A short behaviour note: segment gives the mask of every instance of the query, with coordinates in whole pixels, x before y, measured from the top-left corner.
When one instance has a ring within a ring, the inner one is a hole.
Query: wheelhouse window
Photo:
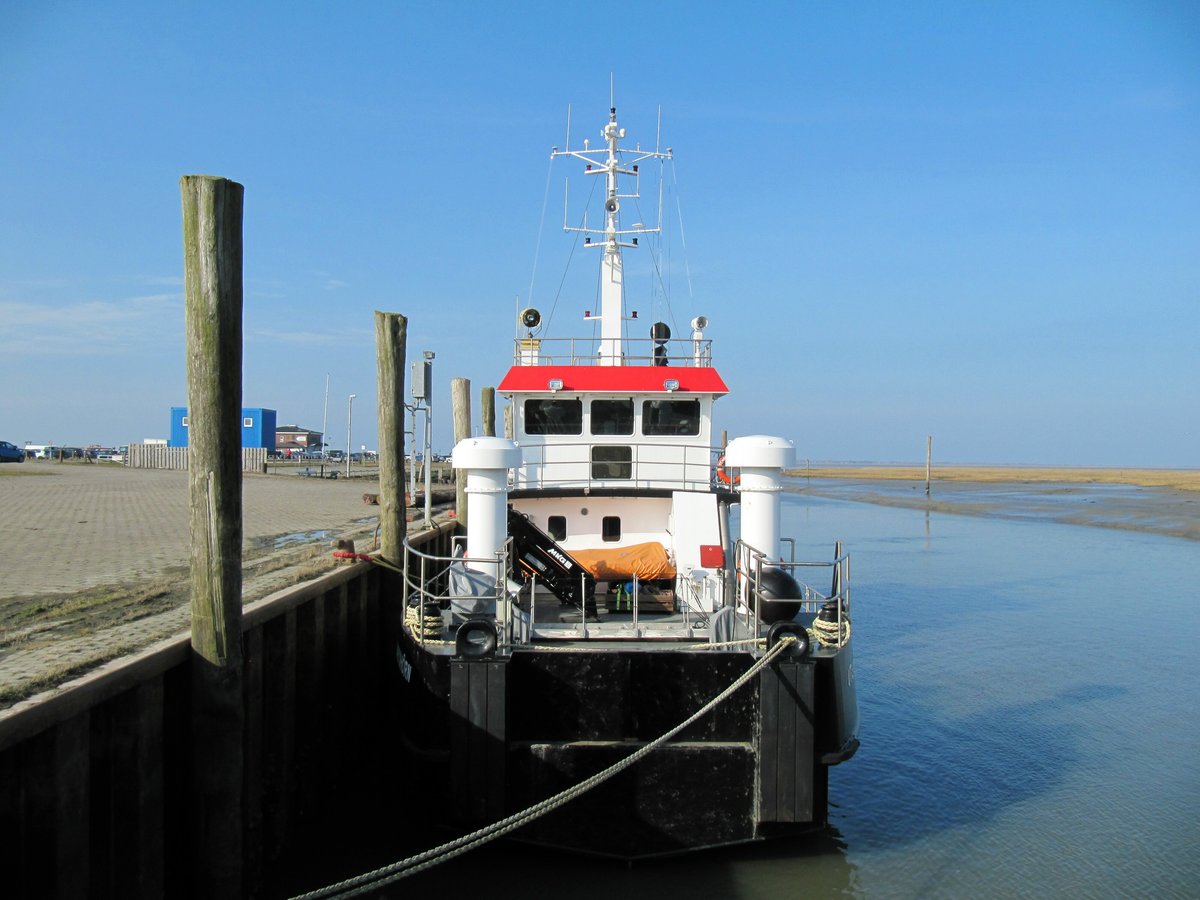
[[[698,435],[700,431],[700,400],[664,400],[648,400],[643,402],[642,419],[642,430],[645,435]]]
[[[524,402],[524,420],[525,433],[530,434],[557,435],[581,435],[583,418],[581,399],[557,398],[553,399],[529,399]]]
[[[597,399],[591,401],[591,434],[596,435],[632,435],[634,431],[634,404],[632,399]]]
[[[630,446],[596,446],[591,449],[592,479],[632,479],[632,452]]]

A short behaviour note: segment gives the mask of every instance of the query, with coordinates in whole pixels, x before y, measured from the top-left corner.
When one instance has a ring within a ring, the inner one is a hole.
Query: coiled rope
[[[817,639],[823,646],[842,647],[849,641],[851,630],[850,618],[844,614],[841,618],[840,628],[838,621],[829,621],[823,620],[818,616],[809,630],[811,635]]]
[[[314,900],[327,897],[353,897],[381,887],[454,858],[482,844],[503,836],[580,796],[632,766],[718,706],[766,667],[796,639],[785,635],[779,642],[728,687],[681,723],[620,761],[570,788],[519,812],[476,831],[427,851],[389,865],[299,896],[292,900]]]
[[[443,621],[440,613],[432,614],[424,612],[420,607],[408,606],[405,613],[405,622],[410,632],[419,639],[428,642],[432,639],[439,638],[443,630]]]

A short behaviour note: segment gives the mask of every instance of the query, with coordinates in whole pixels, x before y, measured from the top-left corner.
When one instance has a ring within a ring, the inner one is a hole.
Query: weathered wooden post
[[[243,890],[243,831],[242,826],[243,730],[241,626],[242,496],[241,490],[242,250],[243,185],[210,176],[185,176],[180,180],[184,239],[190,514],[191,640],[192,833],[191,886],[196,896],[242,897]]]
[[[451,379],[451,392],[454,438],[455,444],[471,436],[470,380],[462,377]],[[455,470],[456,488],[456,513],[458,520],[465,529],[467,525],[466,472],[462,470]]]
[[[481,391],[481,411],[482,433],[486,436],[496,436],[495,421],[495,387],[484,387]]]
[[[403,558],[403,541],[406,533],[404,459],[404,377],[407,319],[400,314],[375,311],[375,324],[377,358],[379,498],[382,558],[398,566]]]

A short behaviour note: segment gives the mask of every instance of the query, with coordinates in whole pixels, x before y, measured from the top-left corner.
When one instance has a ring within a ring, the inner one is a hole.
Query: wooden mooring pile
[[[192,668],[198,660],[186,635],[110,664],[46,698],[0,712],[0,857],[4,897],[169,897],[216,896],[202,887],[213,869],[225,870],[224,896],[277,896],[318,849],[336,846],[334,837],[396,813],[385,801],[397,782],[394,769],[400,735],[389,702],[397,672],[385,618],[399,596],[392,573],[364,561],[245,608],[241,637],[241,758],[202,757],[192,734]],[[196,791],[211,772],[241,769],[238,804],[221,826],[227,840],[223,858],[213,858],[196,839],[212,806]],[[422,535],[432,547],[447,544],[452,525]]]
[[[399,724],[391,710],[392,680],[399,677],[388,617],[403,615],[403,591],[396,572],[372,561],[357,563],[243,609],[241,602],[241,409],[242,186],[225,179],[186,175],[182,181],[190,450],[192,633],[119,660],[46,695],[0,712],[0,867],[3,897],[250,897],[279,895],[330,841],[398,817],[388,800],[401,786],[395,771]],[[375,312],[378,364],[380,561],[398,566],[405,551],[403,388],[406,319],[398,314]],[[427,552],[448,557],[454,521],[412,539]]]

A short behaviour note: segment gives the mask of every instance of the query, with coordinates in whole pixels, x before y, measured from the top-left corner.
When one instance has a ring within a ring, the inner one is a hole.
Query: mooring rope
[[[817,639],[822,645],[832,647],[842,647],[849,641],[851,629],[849,616],[842,615],[840,624],[836,621],[827,621],[817,617],[809,630],[811,635]]]
[[[576,785],[511,816],[437,847],[389,865],[299,896],[292,900],[314,900],[327,897],[353,897],[381,887],[454,858],[482,844],[503,836],[578,797],[635,764],[718,706],[770,664],[796,638],[786,635],[750,668],[719,694],[682,722],[655,740],[645,745],[627,757]]]

